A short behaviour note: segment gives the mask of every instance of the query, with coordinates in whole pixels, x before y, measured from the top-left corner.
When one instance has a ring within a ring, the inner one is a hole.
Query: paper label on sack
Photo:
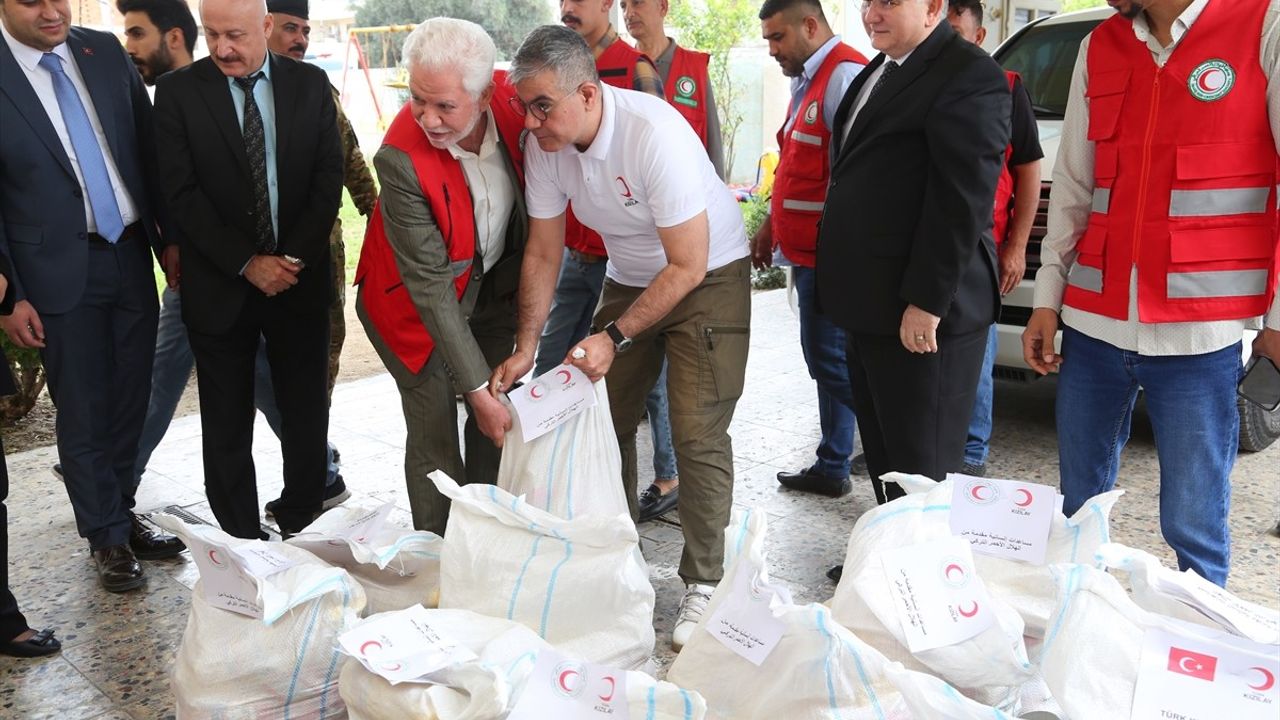
[[[627,720],[629,716],[625,671],[569,658],[553,650],[545,649],[538,653],[534,669],[507,720],[545,720],[550,717],[559,720]]]
[[[232,549],[237,561],[247,573],[258,579],[265,579],[294,565],[294,561],[273,549],[268,543],[258,540],[241,545]]]
[[[995,622],[991,598],[976,571],[969,542],[958,536],[885,551],[882,558],[886,578],[908,648],[913,653],[963,642],[983,632]]]
[[[205,599],[210,605],[251,617],[260,619],[264,616],[262,606],[258,601],[258,586],[252,576],[243,568],[241,557],[227,545],[193,538],[187,542],[199,572]]]
[[[596,404],[596,394],[591,382],[584,373],[575,366],[562,364],[507,395],[519,417],[523,441],[527,443],[556,428]]]
[[[970,540],[973,552],[1040,565],[1044,563],[1052,520],[1059,507],[1057,489],[1044,485],[1008,480],[975,477],[952,473],[947,476],[954,483],[949,525],[952,533]]]
[[[1167,594],[1197,609],[1225,627],[1231,628],[1238,634],[1255,640],[1280,641],[1280,614],[1269,608],[1244,601],[1222,588],[1189,573],[1172,573],[1168,575],[1155,574],[1150,581],[1153,589]]]
[[[475,654],[451,639],[439,629],[430,623],[428,611],[420,604],[401,611],[388,613],[374,621],[367,622],[339,636],[339,643],[343,651],[355,658],[369,671],[381,676],[393,685],[403,682],[425,682],[424,676],[454,664],[475,659]]]
[[[772,614],[771,607],[774,603],[791,604],[792,600],[787,588],[767,583],[755,572],[747,572],[745,564],[735,575],[731,590],[705,624],[704,629],[727,648],[759,667],[781,639],[786,625]]]
[[[1275,646],[1264,645],[1224,634],[1213,641],[1194,631],[1182,634],[1158,626],[1145,631],[1130,720],[1221,720],[1274,720],[1280,716],[1280,690],[1277,686],[1280,665]]]

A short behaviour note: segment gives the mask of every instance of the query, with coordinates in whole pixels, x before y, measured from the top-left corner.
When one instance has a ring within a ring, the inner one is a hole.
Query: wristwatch
[[[617,326],[615,322],[610,322],[605,326],[604,330],[614,342],[616,352],[625,352],[632,345],[632,339],[625,336]]]

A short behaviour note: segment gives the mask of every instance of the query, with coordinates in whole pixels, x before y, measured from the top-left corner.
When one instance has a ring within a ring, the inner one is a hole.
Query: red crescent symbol
[[[566,370],[561,370],[556,373],[558,377],[563,376],[562,384],[566,384],[571,381],[572,377],[571,373]]]
[[[563,690],[567,693],[572,693],[574,689],[569,686],[567,679],[570,676],[576,676],[581,674],[578,671],[570,669],[564,671],[558,676],[557,681],[562,690]]]
[[[1264,692],[1269,690],[1275,686],[1276,679],[1274,674],[1267,669],[1255,666],[1250,669],[1259,671],[1263,675],[1264,679],[1260,685],[1249,685],[1249,687],[1255,690]]]
[[[979,484],[973,486],[970,490],[971,496],[976,500],[981,502],[987,499],[981,496],[978,491],[983,489],[987,489],[987,486]]]
[[[602,701],[609,702],[613,699],[616,687],[616,680],[611,676],[603,677],[603,680],[609,682],[609,689],[607,694],[601,695],[599,697]]]
[[[978,605],[975,601],[971,601],[972,605],[972,610],[967,611],[962,607],[958,609],[959,613],[966,618],[970,618],[976,615],[978,611]]]
[[[361,645],[359,651],[361,655],[366,656],[368,655],[368,649],[371,645],[376,649],[382,649],[382,645],[379,641],[373,640],[369,640]]]
[[[221,567],[223,564],[218,558],[216,553],[216,549],[210,548],[207,553],[209,559],[217,566]]]
[[[620,184],[621,190],[621,195],[625,198],[631,198],[632,194],[626,181],[622,176],[616,177],[616,182]]]
[[[392,664],[383,664],[382,668],[387,671],[393,672],[397,671],[401,669],[402,665],[398,663]]]
[[[1026,507],[1030,505],[1033,500],[1033,496],[1028,490],[1024,489],[1019,489],[1015,491],[1024,495],[1026,501],[1020,502],[1015,502],[1015,505],[1022,507]]]
[[[954,569],[960,573],[960,579],[963,579],[966,574],[964,568],[958,564],[953,563],[946,566],[944,570],[944,576],[949,580]]]
[[[541,399],[542,395],[538,391],[542,388],[536,384],[530,388],[530,396],[535,399]]]

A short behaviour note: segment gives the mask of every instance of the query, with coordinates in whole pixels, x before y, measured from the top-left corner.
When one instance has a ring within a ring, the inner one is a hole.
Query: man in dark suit
[[[0,5],[4,41],[0,43],[0,250],[13,265],[14,312],[1,322],[8,337],[20,347],[39,348],[57,409],[58,452],[80,535],[88,540],[103,588],[116,592],[139,588],[145,581],[138,558],[170,557],[184,548],[174,537],[158,535],[133,515],[134,493],[131,469],[147,404],[157,318],[157,300],[152,272],[152,254],[162,251],[150,106],[141,79],[117,39],[106,33],[71,27],[68,0],[4,0]]]
[[[340,204],[342,161],[332,98],[325,73],[314,67],[267,51],[272,21],[262,0],[206,0],[200,12],[211,56],[158,79],[156,97],[156,121],[162,183],[181,232],[183,316],[196,360],[202,418],[205,486],[211,509],[224,531],[241,538],[265,537],[260,528],[252,447],[254,358],[260,337],[264,337],[283,425],[281,436],[285,485],[274,515],[283,535],[297,532],[310,523],[320,511],[325,473],[327,406],[328,301],[331,290],[328,238]]]
[[[880,54],[854,79],[835,117],[832,175],[820,231],[816,263],[819,300],[825,312],[847,332],[850,381],[868,466],[880,504],[903,494],[898,485],[884,486],[877,477],[889,471],[917,473],[941,480],[947,472],[960,470],[988,328],[994,322],[999,302],[994,251],[991,237],[993,197],[1009,133],[1010,93],[1002,70],[987,54],[955,33],[945,19],[946,0],[871,0],[862,4],[864,21]]]

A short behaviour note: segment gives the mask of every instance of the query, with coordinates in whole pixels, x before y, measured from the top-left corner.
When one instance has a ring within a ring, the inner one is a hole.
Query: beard
[[[477,113],[462,130],[445,135],[439,135],[428,132],[423,128],[430,144],[437,149],[446,149],[450,146],[458,144],[463,139],[469,136],[475,129],[480,120],[484,117],[484,113]]]
[[[154,85],[157,78],[174,69],[172,56],[165,45],[160,45],[151,55],[145,58],[140,62],[134,60],[144,81],[148,85]]]

